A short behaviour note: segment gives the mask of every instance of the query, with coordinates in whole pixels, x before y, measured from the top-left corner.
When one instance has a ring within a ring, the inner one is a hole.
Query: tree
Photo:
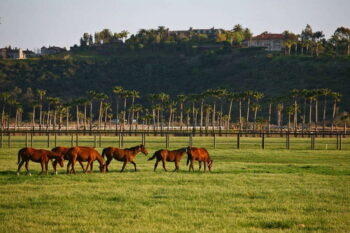
[[[2,92],[0,95],[0,99],[2,103],[2,108],[1,125],[1,129],[4,130],[5,116],[5,108],[8,103],[9,105],[9,102],[11,95],[9,92]]]
[[[139,92],[135,90],[131,90],[133,91],[130,91],[130,96],[132,99],[132,107],[131,105],[132,109],[131,124],[130,129],[132,125],[134,120],[134,112],[135,114],[134,109],[135,99],[138,98],[140,98]]]
[[[324,89],[320,89],[320,95],[324,97],[323,110],[323,131],[325,131],[326,123],[326,117],[327,101],[327,96],[329,96],[332,92],[331,90],[327,88],[322,88]]]
[[[88,98],[90,105],[90,113],[89,111],[90,120],[89,118],[90,131],[92,130],[93,116],[93,102],[96,98],[97,97],[97,93],[93,90],[88,90],[90,91],[87,91]]]
[[[103,101],[109,98],[108,97],[105,93],[97,93],[96,97],[99,101],[100,102],[99,106],[100,104],[99,111],[99,116],[98,129],[101,129],[102,120],[103,108]]]
[[[46,94],[46,90],[39,89],[38,88],[37,93],[39,97],[39,130],[41,130],[42,124],[42,117],[43,103],[43,99]]]
[[[319,49],[321,45],[321,39],[324,38],[324,35],[322,31],[318,31],[314,33],[313,32],[312,39],[312,43],[315,50],[316,56],[319,56]]]
[[[288,31],[284,31],[283,33],[284,39],[284,44],[288,49],[288,55],[292,54],[291,53],[291,48],[292,46],[297,44],[298,38],[296,35]],[[287,50],[286,53],[284,54],[287,54]]]
[[[337,28],[334,34],[335,37],[337,38],[338,42],[345,42],[347,45],[347,56],[350,56],[350,29],[345,27],[341,27]]]
[[[180,131],[182,131],[183,123],[183,117],[184,103],[186,102],[187,98],[187,96],[182,94],[181,94],[177,96],[177,101],[179,105],[180,109],[180,120],[179,118],[180,124]]]
[[[293,124],[295,133],[297,131],[298,123],[298,117],[297,119],[298,113],[298,101],[297,103],[298,98],[300,95],[300,90],[296,89],[292,89],[294,90],[290,91],[290,96],[292,97],[294,104],[293,103],[294,111],[294,119]]]
[[[340,102],[341,98],[341,94],[337,92],[331,92],[330,95],[332,96],[333,100],[333,105],[332,118],[331,131],[333,132],[335,122],[335,118],[337,109],[337,103]]]
[[[305,28],[302,32],[301,34],[302,48],[302,52],[303,54],[303,50],[304,46],[306,48],[306,52],[310,51],[309,50],[309,48],[311,44],[311,40],[313,36],[313,32],[311,27],[308,23]]]
[[[119,102],[122,95],[124,91],[123,87],[121,86],[115,86],[113,89],[113,91],[116,95],[116,111],[115,115],[116,119],[116,129],[117,131],[117,127],[119,120]]]

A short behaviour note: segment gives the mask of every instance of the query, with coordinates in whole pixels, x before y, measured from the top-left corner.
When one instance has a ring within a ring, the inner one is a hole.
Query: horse
[[[76,146],[76,147],[69,148],[69,149],[66,153],[67,158],[69,159],[69,164],[68,162],[67,168],[68,170],[69,165],[72,164],[72,168],[69,173],[73,173],[76,174],[75,169],[75,167],[76,161],[83,162],[88,162],[86,169],[83,169],[84,174],[88,171],[89,165],[92,173],[92,165],[93,161],[97,160],[99,162],[100,166],[100,172],[104,174],[106,166],[104,158],[100,155],[98,151],[91,147],[80,147]]]
[[[54,148],[50,151],[52,151],[63,156],[64,161],[65,160],[69,160],[66,154],[70,148],[71,147],[65,147],[59,146]],[[56,160],[52,163],[55,174],[57,174],[57,170],[56,169],[58,161]],[[80,164],[83,170],[84,170],[84,166],[82,162],[80,161],[78,161]],[[67,165],[67,173],[69,173],[69,171],[70,163],[68,167]],[[61,166],[62,168],[62,165]]]
[[[201,148],[191,147],[190,146],[186,148],[186,151],[188,156],[186,165],[188,165],[190,161],[189,171],[194,171],[193,164],[193,163],[196,159],[199,163],[199,172],[201,168],[201,162],[204,162],[204,171],[206,171],[206,167],[207,165],[210,172],[211,170],[213,162],[213,161],[210,157],[208,152],[205,148]]]
[[[64,161],[62,156],[54,152],[48,150],[38,149],[40,150],[36,149],[30,147],[26,147],[21,149],[18,151],[18,163],[17,161],[18,166],[17,175],[19,175],[20,170],[24,162],[25,162],[25,167],[28,174],[28,175],[32,175],[29,171],[28,166],[30,160],[41,164],[42,171],[38,174],[40,175],[44,173],[44,171],[47,175],[48,171],[48,164],[49,160],[56,159],[56,160],[63,168],[63,161]]]
[[[119,161],[120,161],[124,162],[122,168],[120,172],[123,172],[127,163],[129,162],[133,164],[136,172],[137,168],[136,169],[136,164],[134,161],[135,158],[138,153],[141,152],[146,156],[149,153],[143,144],[137,146],[129,148],[123,149],[121,149],[114,147],[103,148],[102,157],[106,156],[107,158],[106,165],[106,169],[108,173],[108,166],[112,160],[113,158]]]
[[[155,172],[158,165],[159,162],[162,161],[163,167],[165,171],[167,171],[166,166],[166,161],[175,163],[175,170],[173,171],[178,171],[179,169],[179,163],[186,152],[186,148],[182,148],[177,150],[171,150],[173,151],[163,149],[156,151],[152,157],[148,159],[148,161],[153,160],[155,157],[157,160],[154,166],[154,170]]]

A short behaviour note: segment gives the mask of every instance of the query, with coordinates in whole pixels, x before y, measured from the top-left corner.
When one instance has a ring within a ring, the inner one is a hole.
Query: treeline
[[[31,110],[27,112],[29,117],[26,125],[33,128],[58,130],[71,128],[72,121],[74,121],[74,127],[78,130],[106,129],[127,130],[140,130],[140,124],[148,129],[161,130],[170,130],[176,128],[181,130],[207,132],[212,129],[225,130],[235,129],[240,130],[261,130],[282,129],[298,131],[306,129],[311,130],[329,130],[333,131],[335,126],[344,126],[345,132],[349,118],[349,114],[339,110],[338,104],[341,99],[341,94],[326,88],[307,90],[299,90],[295,89],[283,96],[272,98],[265,97],[265,93],[254,91],[235,92],[225,89],[210,89],[198,94],[179,95],[172,97],[164,92],[151,94],[142,97],[137,90],[127,90],[120,86],[115,86],[113,90],[113,96],[91,90],[86,92],[86,95],[69,102],[65,101],[58,97],[49,96],[46,90],[40,89],[32,92],[30,88],[23,94],[21,88],[16,88],[10,92],[2,92],[0,97],[2,109],[1,122],[2,130],[9,129],[11,126],[16,129],[23,125],[24,106],[21,99],[30,102]],[[147,100],[148,104],[143,105],[138,101],[142,98]]]
[[[243,48],[242,42],[251,40],[253,36],[249,28],[245,28],[238,24],[231,30],[217,29],[208,29],[209,33],[204,33],[200,31],[189,29],[186,33],[182,32],[172,31],[162,25],[155,29],[140,29],[137,33],[127,37],[130,33],[125,30],[120,32],[112,33],[110,29],[105,29],[100,32],[96,32],[94,36],[85,32],[80,40],[80,48],[86,48],[113,44],[114,46],[133,50],[137,50],[145,48],[174,47],[181,49],[186,49],[186,46],[191,46],[206,45],[214,49],[217,44],[219,49]],[[282,33],[284,38],[285,55],[298,54],[305,54],[313,56],[319,56],[320,54],[333,55],[350,55],[350,29],[345,27],[338,27],[330,38],[326,39],[323,31],[314,31],[309,24],[298,34],[286,30]],[[73,46],[73,50],[78,48],[78,46]],[[264,35],[269,32],[263,32]]]

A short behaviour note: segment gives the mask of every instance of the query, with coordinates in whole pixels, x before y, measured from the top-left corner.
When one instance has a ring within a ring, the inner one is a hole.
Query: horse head
[[[208,168],[210,172],[213,164],[213,160],[211,158],[208,162]]]
[[[102,163],[104,164],[100,164],[99,168],[101,173],[105,173],[106,171],[106,163]]]
[[[139,147],[140,150],[145,156],[148,155],[148,151],[147,150],[143,144],[142,143]]]

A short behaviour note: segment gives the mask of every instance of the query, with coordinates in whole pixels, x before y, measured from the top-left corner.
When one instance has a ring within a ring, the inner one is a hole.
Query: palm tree
[[[249,122],[249,114],[251,98],[254,93],[254,92],[249,90],[244,92],[245,96],[245,97],[247,100],[247,108],[246,121],[247,125]]]
[[[240,92],[240,93],[237,94],[238,104],[239,110],[238,108],[239,112],[239,125],[241,131],[243,128],[242,113],[242,101],[243,101],[245,97],[245,93]]]
[[[206,105],[204,106],[205,116],[205,128],[206,134],[208,134],[208,130],[210,119],[210,114],[212,110],[212,109],[211,105]]]
[[[345,27],[340,27],[338,28],[337,28],[334,34],[338,39],[340,41],[345,41],[347,44],[347,56],[350,56],[350,29]]]
[[[153,127],[154,133],[156,130],[156,104],[155,104],[157,100],[157,95],[155,94],[149,94],[149,96],[148,97],[151,102],[152,110]]]
[[[89,97],[90,108],[89,117],[90,119],[89,118],[90,131],[92,130],[93,114],[93,102],[96,98],[97,94],[95,91],[91,90],[87,91],[88,99]]]
[[[140,104],[135,104],[133,109],[136,114],[136,124],[135,131],[139,130],[138,129],[138,126],[139,122],[140,114],[143,110],[143,106]]]
[[[290,131],[291,121],[291,115],[293,114],[294,110],[294,106],[288,106],[286,110],[288,115],[288,131]]]
[[[10,100],[11,94],[8,92],[3,92],[0,94],[0,98],[2,103],[2,108],[1,125],[1,129],[4,130],[5,116],[5,108],[8,103],[9,103],[9,98]]]
[[[200,133],[202,133],[203,121],[204,107],[204,103],[207,96],[207,93],[205,92],[202,93],[198,95],[198,100],[200,100]]]
[[[313,32],[312,39],[313,45],[315,49],[316,56],[319,56],[319,48],[321,44],[321,40],[324,36],[323,32],[322,31],[318,31],[314,33]]]
[[[315,104],[315,129],[317,132],[318,126],[318,98],[321,94],[321,91],[319,89],[315,89],[313,92],[314,95],[313,96]]]
[[[103,112],[103,116],[101,116],[101,120],[102,119],[104,115],[104,130],[106,130],[108,115],[108,113],[111,109],[111,104],[107,102],[103,102],[102,111]]]
[[[170,128],[172,121],[172,117],[176,107],[177,103],[176,101],[172,100],[167,100],[165,104],[169,112],[168,119],[168,124],[167,131],[171,130],[170,129]]]
[[[349,113],[345,112],[343,112],[340,118],[341,122],[342,120],[344,124],[344,134],[348,133],[347,132],[347,124],[350,118]]]
[[[99,110],[99,117],[98,128],[100,131],[102,122],[103,106],[103,101],[109,98],[108,97],[106,94],[102,93],[98,93],[96,96],[96,97],[100,102],[99,107],[100,105]]]
[[[124,121],[123,122],[123,130],[125,127],[125,123],[127,108],[127,97],[128,99],[131,95],[130,91],[126,90],[124,90],[121,94],[121,95],[123,99],[124,104],[123,105],[123,117]]]
[[[140,98],[139,92],[135,90],[131,90],[130,92],[130,96],[132,99],[132,105],[131,107],[132,111],[131,120],[131,124],[130,129],[132,125],[134,120],[134,106],[135,100],[136,98]]]
[[[180,131],[182,131],[183,123],[183,112],[184,104],[187,100],[187,96],[182,94],[181,94],[177,96],[177,102],[179,103],[180,107],[180,120],[179,118],[180,124]]]
[[[188,96],[188,98],[191,102],[192,110],[192,128],[194,132],[195,130],[195,126],[196,128],[195,122],[196,124],[195,115],[195,105],[197,100],[199,99],[197,94],[192,94]]]
[[[120,99],[124,91],[123,87],[121,86],[115,86],[113,89],[113,91],[116,95],[116,111],[115,115],[116,119],[116,131],[117,129],[117,128],[119,120],[119,105]]]
[[[68,102],[64,104],[63,105],[66,116],[66,130],[68,130],[69,126],[69,118],[70,116],[69,111],[72,105],[73,104]]]
[[[254,103],[251,105],[252,109],[254,112],[254,120],[253,131],[257,130],[256,129],[256,126],[257,112],[261,110],[261,108],[260,103],[259,105],[256,101],[256,103]]]
[[[268,133],[270,133],[271,127],[271,121],[272,107],[273,102],[274,104],[274,100],[273,98],[269,98],[267,99],[268,107]]]
[[[39,112],[40,110],[39,115],[39,130],[41,130],[42,124],[42,115],[43,103],[43,99],[46,94],[46,90],[40,89],[39,90],[38,88],[37,93],[39,96]]]
[[[231,117],[233,102],[234,101],[237,99],[237,94],[233,92],[227,91],[226,95],[227,99],[229,102],[228,112],[227,117],[228,115],[227,122],[227,130],[229,130],[230,126]]]
[[[331,92],[330,96],[331,95],[333,99],[333,105],[332,120],[331,130],[333,133],[333,131],[335,120],[337,105],[337,104],[340,100],[341,98],[341,94],[337,92]]]
[[[296,133],[298,125],[297,122],[297,117],[298,113],[297,115],[298,105],[297,100],[300,95],[300,90],[296,89],[292,89],[294,90],[290,91],[290,95],[292,98],[294,102],[294,130]]]
[[[323,112],[323,131],[325,131],[326,123],[326,116],[327,100],[327,96],[329,96],[332,92],[331,90],[327,88],[322,88],[324,89],[320,89],[320,95],[324,96]]]

